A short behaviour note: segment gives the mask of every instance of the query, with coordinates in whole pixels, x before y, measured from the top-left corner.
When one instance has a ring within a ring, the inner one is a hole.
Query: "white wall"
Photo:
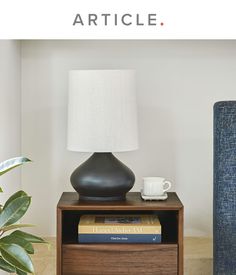
[[[21,120],[21,81],[21,50],[19,41],[2,41],[0,43],[0,128],[0,161],[20,155],[21,149]],[[20,179],[20,170],[19,168],[5,175],[0,177],[0,184],[5,192],[0,194],[0,202],[2,203],[12,194],[21,188]]]
[[[26,220],[39,225],[37,230],[44,235],[55,235],[55,224],[56,204],[62,191],[72,190],[69,180],[70,174],[81,162],[87,158],[87,154],[66,151],[67,97],[67,85],[68,73],[69,69],[132,68],[137,69],[137,76],[140,140],[140,149],[135,152],[121,153],[117,156],[133,169],[137,178],[134,190],[139,190],[142,176],[163,176],[175,183],[172,190],[177,191],[185,206],[185,235],[211,235],[212,218],[212,106],[217,100],[236,99],[236,41],[23,41],[22,46],[22,150],[25,155],[31,157],[34,161],[33,165],[25,167],[23,171],[23,186],[33,197],[33,206]]]

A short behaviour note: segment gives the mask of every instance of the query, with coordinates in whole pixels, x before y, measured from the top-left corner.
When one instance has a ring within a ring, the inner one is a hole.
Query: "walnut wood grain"
[[[60,200],[58,204],[58,208],[62,209],[71,210],[91,210],[89,209],[96,210],[149,210],[147,209],[156,210],[154,209],[161,210],[177,210],[182,208],[183,206],[176,193],[172,192],[168,193],[168,199],[164,201],[146,201],[142,200],[139,192],[129,192],[126,197],[126,201],[112,202],[89,202],[79,201],[79,195],[75,192],[66,192],[62,194],[62,195]]]
[[[85,275],[102,274],[106,275],[117,274],[137,274],[183,275],[183,221],[184,217],[183,206],[176,193],[168,193],[168,199],[165,201],[143,201],[140,196],[140,193],[128,193],[126,201],[118,202],[79,202],[77,193],[73,192],[63,193],[57,207],[57,275]],[[162,224],[162,244],[77,244],[77,227],[80,216],[86,213],[114,213],[152,213],[158,215]]]
[[[183,207],[179,210],[178,215],[178,270],[179,268],[178,273],[179,275],[183,275],[184,271],[184,264],[183,260],[184,256],[184,248],[183,244],[184,240],[183,228],[184,220],[184,207]]]
[[[140,245],[135,244],[133,245],[120,244],[110,245],[102,245],[97,245],[63,245],[63,275],[89,275],[102,274],[107,275],[134,274],[149,274],[176,275],[178,266],[177,261],[177,245]]]

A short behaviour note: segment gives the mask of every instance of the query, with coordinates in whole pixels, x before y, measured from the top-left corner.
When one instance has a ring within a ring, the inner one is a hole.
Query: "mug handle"
[[[169,186],[167,188],[163,189],[163,193],[164,192],[168,191],[171,187],[171,185],[172,185],[170,181],[164,181],[164,186],[166,184]]]

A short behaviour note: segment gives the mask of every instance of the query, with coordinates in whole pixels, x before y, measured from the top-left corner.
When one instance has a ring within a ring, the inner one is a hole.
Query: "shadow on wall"
[[[148,176],[161,176],[173,182],[171,190],[175,191],[176,155],[172,118],[170,113],[159,106],[151,106],[139,105],[138,107],[139,115],[138,113],[139,125],[139,148],[137,151],[115,154],[134,171],[136,178],[135,185],[131,191],[139,191],[142,185],[142,178]],[[144,123],[149,120],[149,123]]]

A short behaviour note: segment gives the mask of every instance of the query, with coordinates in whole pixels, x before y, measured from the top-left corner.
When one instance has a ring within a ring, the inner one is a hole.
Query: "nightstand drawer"
[[[62,265],[63,275],[93,275],[108,274],[106,275],[117,274],[147,274],[178,275],[178,248],[177,244],[82,244],[66,244],[62,246]]]

